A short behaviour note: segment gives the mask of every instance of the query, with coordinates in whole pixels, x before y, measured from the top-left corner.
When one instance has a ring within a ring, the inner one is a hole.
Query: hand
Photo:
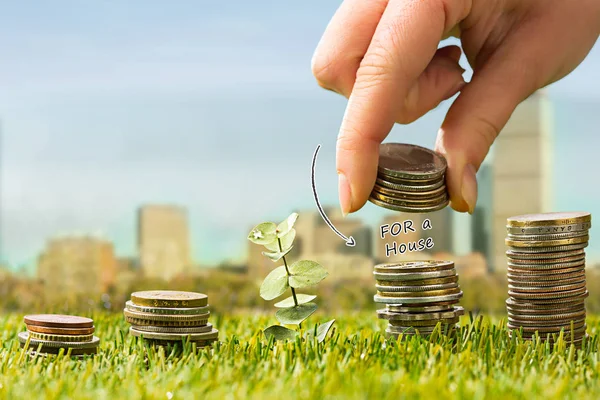
[[[343,95],[349,100],[337,141],[337,164],[340,204],[344,213],[357,211],[365,204],[376,179],[379,144],[385,139],[395,122],[405,124],[414,121],[445,100],[461,92],[451,107],[438,133],[436,150],[444,154],[448,162],[447,181],[452,207],[456,210],[473,212],[477,198],[476,172],[488,152],[490,147],[518,104],[538,89],[558,80],[568,74],[586,57],[600,34],[600,0],[567,1],[563,0],[345,0],[326,29],[313,58],[312,67],[314,75],[321,86]],[[473,79],[465,85],[459,63],[461,48],[454,46],[437,49],[441,39],[458,29],[467,59],[474,70]]]

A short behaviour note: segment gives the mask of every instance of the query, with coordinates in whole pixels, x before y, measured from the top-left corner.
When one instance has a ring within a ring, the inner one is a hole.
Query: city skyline
[[[294,209],[314,208],[310,184],[310,159],[317,145],[322,145],[317,168],[317,185],[322,202],[337,207],[337,176],[335,170],[335,140],[347,101],[318,87],[310,71],[310,57],[339,1],[309,1],[301,4],[231,3],[198,6],[193,2],[180,2],[177,7],[151,2],[108,3],[82,6],[73,2],[61,1],[33,9],[17,3],[8,5],[0,17],[0,47],[4,50],[0,69],[0,117],[4,134],[0,182],[2,259],[13,265],[32,264],[47,238],[62,231],[103,232],[115,242],[115,253],[124,256],[135,254],[135,211],[140,204],[150,202],[183,204],[189,209],[194,261],[211,265],[245,255],[247,227],[264,220],[278,220]],[[599,212],[600,187],[588,184],[595,180],[595,170],[584,167],[584,160],[593,160],[600,141],[598,136],[600,97],[600,48],[598,44],[575,73],[548,88],[555,112],[554,209]],[[396,126],[387,140],[414,143],[433,148],[437,130],[450,103],[446,102],[410,126]],[[470,215],[459,215],[455,240],[462,252],[470,248]],[[384,214],[377,207],[369,204],[356,215],[374,227]],[[596,228],[591,229],[590,260],[600,254],[600,243],[595,244]]]

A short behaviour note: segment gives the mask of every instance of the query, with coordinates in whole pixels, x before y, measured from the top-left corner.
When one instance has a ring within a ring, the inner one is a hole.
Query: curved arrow
[[[352,236],[348,237],[344,235],[334,226],[325,213],[319,201],[315,181],[315,174],[317,155],[320,149],[321,145],[319,144],[316,149],[314,153],[312,161],[311,176],[311,181],[312,189],[315,201],[320,214],[323,219],[332,230],[340,237],[345,241],[347,246],[354,247],[356,243]]]

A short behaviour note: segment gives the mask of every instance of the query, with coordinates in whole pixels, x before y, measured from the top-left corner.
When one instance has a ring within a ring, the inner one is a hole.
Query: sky
[[[2,128],[0,215],[2,246],[0,259],[13,265],[33,265],[47,238],[57,234],[98,233],[114,241],[118,255],[135,255],[135,211],[143,203],[175,203],[189,208],[194,257],[202,266],[241,258],[245,253],[247,231],[260,221],[282,219],[293,209],[315,209],[310,186],[310,161],[317,144],[322,144],[318,162],[317,185],[322,203],[336,205],[335,140],[347,101],[318,87],[310,71],[311,54],[340,1],[310,0],[301,2],[115,1],[86,2],[59,0],[51,2],[12,2],[4,5],[0,18],[0,121]],[[563,210],[581,209],[600,213],[600,191],[593,162],[600,144],[600,113],[600,44],[573,74],[548,88],[555,110],[555,208]],[[395,127],[388,139],[433,147],[436,133],[448,106],[446,102],[414,124]],[[384,212],[369,204],[356,215],[375,224]],[[461,214],[456,242],[465,250],[468,217]]]

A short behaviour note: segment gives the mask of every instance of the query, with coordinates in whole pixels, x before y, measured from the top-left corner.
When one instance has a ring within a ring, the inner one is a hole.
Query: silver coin
[[[563,269],[570,268],[581,267],[585,268],[585,261],[577,261],[573,262],[559,264],[518,264],[510,262],[506,263],[509,267],[513,267],[521,269],[547,270],[556,269]]]
[[[526,235],[541,235],[562,233],[571,232],[578,232],[590,230],[591,226],[591,222],[585,222],[567,225],[542,226],[528,227],[515,227],[507,226],[507,234]]]
[[[529,286],[513,284],[508,284],[509,292],[530,293],[544,293],[550,295],[557,295],[564,292],[568,292],[574,290],[585,289],[586,284],[585,279],[571,284],[551,286],[552,287],[544,286]]]
[[[537,315],[531,315],[516,313],[509,311],[508,316],[514,320],[519,320],[527,322],[546,321],[557,321],[577,319],[585,318],[586,314],[585,308],[584,310],[574,312],[566,313],[555,313],[543,315],[535,314]]]
[[[136,305],[130,300],[126,302],[126,309],[134,312],[143,313],[157,314],[162,315],[191,315],[206,314],[209,310],[209,306],[192,308],[176,308],[156,307],[140,306]]]
[[[376,178],[376,185],[389,189],[404,192],[412,192],[416,193],[423,192],[427,192],[437,190],[445,186],[445,179],[440,179],[436,181],[429,181],[432,183],[412,183],[414,182],[407,183],[403,182],[399,184],[397,181],[384,179],[381,175]]]
[[[405,212],[410,213],[425,213],[432,212],[440,210],[444,208],[449,204],[448,200],[444,202],[434,206],[430,207],[406,207],[394,205],[381,201],[372,197],[369,197],[369,201],[374,204],[381,207],[395,211]]]
[[[186,334],[193,334],[210,332],[213,328],[212,324],[208,323],[204,326],[196,327],[167,327],[157,326],[139,325],[135,325],[134,328],[138,331],[156,333]]]
[[[402,199],[411,200],[436,199],[439,196],[446,194],[447,196],[447,190],[445,186],[441,186],[435,190],[423,191],[405,191],[401,190],[393,189],[380,185],[376,182],[373,188],[373,191],[386,195]]]
[[[382,143],[379,148],[379,155],[378,170],[383,174],[405,179],[434,179],[444,175],[447,167],[447,162],[443,156],[429,149],[419,146],[401,143]]]
[[[522,235],[508,234],[508,238],[511,240],[520,241],[537,241],[556,240],[574,238],[590,235],[588,231],[576,231],[574,232],[559,233],[553,234],[531,235]]]
[[[459,322],[459,316],[454,316],[454,317],[442,319],[418,320],[412,320],[408,321],[406,320],[390,319],[388,326],[399,327],[405,327],[409,326],[418,329],[428,327],[434,327],[439,323],[443,325],[453,325]]]
[[[45,347],[58,348],[62,348],[69,349],[67,348],[78,349],[87,349],[91,348],[98,347],[100,339],[94,335],[92,341],[84,342],[67,342],[49,341],[34,339],[30,337],[28,332],[20,332],[18,335],[18,339],[20,343],[26,343],[29,339],[29,347],[36,347],[40,345],[40,344]]]
[[[585,249],[588,245],[588,241],[584,243],[547,247],[519,247],[507,246],[513,257],[518,257],[519,253],[526,254],[544,254],[556,252],[565,252],[573,250]]]
[[[386,309],[377,310],[378,317],[381,319],[393,320],[412,321],[435,320],[454,318],[464,314],[464,309],[461,307],[453,307],[452,311],[419,313],[417,314],[391,312],[390,310]]]
[[[448,302],[444,305],[417,306],[400,306],[391,304],[387,304],[386,311],[393,313],[434,313],[452,311],[454,308],[453,304],[457,304],[456,300],[455,302]]]
[[[525,292],[510,290],[508,291],[508,295],[516,299],[543,301],[541,300],[550,301],[555,301],[561,299],[576,297],[585,293],[586,292],[585,287],[577,289],[557,292],[545,293],[537,293]]]
[[[546,260],[559,259],[578,256],[585,256],[585,251],[582,249],[576,249],[574,250],[561,252],[537,253],[530,253],[514,252],[509,249],[506,253],[507,257],[515,262],[529,260]]]
[[[386,273],[374,272],[373,274],[378,281],[401,281],[422,280],[427,279],[447,277],[456,275],[456,269],[448,269],[450,270],[434,271],[429,272],[407,273]]]
[[[373,190],[370,195],[371,197],[390,204],[398,206],[409,207],[431,207],[444,202],[448,201],[448,195],[445,191],[440,195],[436,196],[432,198],[426,197],[411,199],[400,198],[393,195],[384,194],[377,191]]]
[[[456,288],[460,286],[456,283],[451,283],[447,284],[434,285],[420,286],[396,286],[382,285],[376,284],[376,289],[380,291],[393,292],[421,292],[435,290],[440,290]]]
[[[520,280],[508,279],[509,288],[517,290],[518,287],[535,287],[542,288],[540,287],[548,288],[548,290],[553,290],[556,288],[576,284],[583,282],[585,283],[585,276],[580,276],[575,278],[560,280],[533,280],[529,281],[525,280]]]
[[[148,313],[143,313],[131,311],[132,310],[124,309],[124,314],[126,317],[144,320],[151,321],[174,321],[181,322],[198,321],[205,320],[210,316],[210,312],[208,311],[203,314],[187,315],[167,315]]]
[[[133,336],[138,337],[142,336],[146,339],[160,340],[181,341],[181,340],[189,337],[189,341],[198,341],[216,339],[218,338],[218,330],[214,329],[209,332],[203,333],[162,333],[154,332],[140,331],[133,327],[130,327],[130,334]]]
[[[377,295],[374,295],[374,301],[378,303],[391,304],[421,304],[441,302],[456,300],[460,299],[463,294],[462,290],[460,293],[453,294],[440,296],[424,297],[390,297]]]

